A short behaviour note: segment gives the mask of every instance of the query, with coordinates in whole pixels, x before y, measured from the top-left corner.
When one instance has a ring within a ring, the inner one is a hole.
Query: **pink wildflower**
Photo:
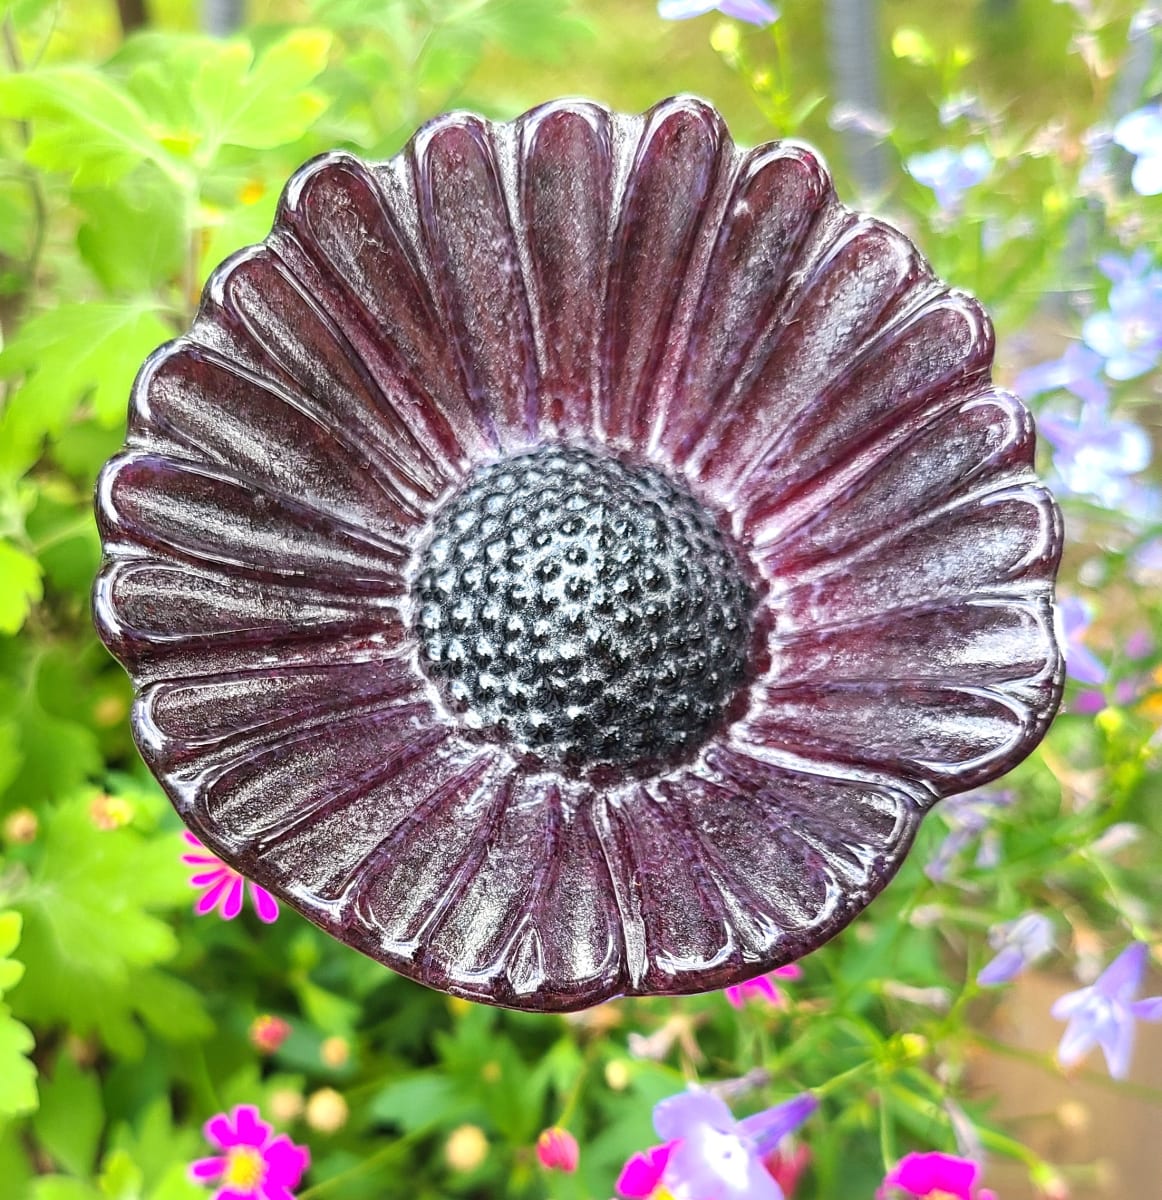
[[[192,887],[205,890],[195,905],[195,912],[202,916],[217,908],[223,920],[231,920],[237,916],[242,908],[245,881],[242,875],[210,853],[192,833],[186,831],[183,835],[186,841],[195,851],[181,855],[182,862],[194,868],[195,872],[189,881]],[[266,889],[251,881],[249,885],[253,902],[259,919],[266,923],[273,923],[280,913],[277,901]]]
[[[196,1161],[190,1165],[190,1176],[194,1181],[217,1187],[213,1200],[294,1200],[291,1189],[295,1188],[309,1165],[309,1150],[295,1144],[284,1134],[274,1135],[272,1127],[260,1119],[257,1108],[252,1105],[238,1105],[229,1114],[220,1113],[210,1119],[204,1127],[206,1139],[225,1153]]]
[[[291,1026],[285,1019],[271,1014],[262,1014],[255,1018],[250,1025],[249,1040],[256,1049],[263,1053],[273,1053],[279,1049],[291,1032]]]
[[[888,1189],[895,1189],[912,1197],[945,1200],[996,1200],[995,1193],[988,1189],[977,1190],[976,1186],[980,1170],[980,1165],[968,1159],[937,1152],[908,1153],[886,1176],[877,1196],[882,1198],[888,1195]]]
[[[806,1145],[791,1138],[786,1138],[784,1144],[778,1147],[763,1160],[763,1164],[783,1193],[786,1200],[791,1200],[800,1179],[811,1162],[811,1152]]]
[[[803,974],[802,968],[795,964],[787,964],[759,977],[725,988],[725,994],[728,1002],[737,1009],[742,1009],[748,1000],[757,999],[763,1000],[772,1007],[781,1007],[784,1003],[784,996],[774,981],[778,979],[785,980],[799,980]]]
[[[546,1169],[572,1173],[577,1169],[579,1158],[579,1145],[572,1134],[558,1126],[554,1126],[543,1131],[537,1139],[536,1152],[538,1160]]]

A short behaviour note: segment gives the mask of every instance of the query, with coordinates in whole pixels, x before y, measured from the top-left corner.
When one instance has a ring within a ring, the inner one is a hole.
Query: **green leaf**
[[[186,244],[185,215],[181,206],[174,204],[171,191],[152,177],[136,176],[132,190],[126,187],[97,189],[74,193],[74,201],[84,213],[86,219],[77,232],[77,246],[81,255],[108,293],[132,296],[144,294],[178,277],[182,270]]]
[[[117,1149],[110,1152],[104,1159],[98,1182],[101,1193],[112,1200],[136,1200],[140,1197],[143,1180],[143,1173],[126,1151]]]
[[[173,334],[153,299],[140,299],[124,302],[67,303],[28,319],[0,355],[0,378],[25,377],[0,418],[0,474],[21,475],[38,459],[44,439],[58,437],[83,399],[89,398],[99,423],[113,429],[125,419],[132,380],[146,355]]]
[[[392,1082],[372,1100],[369,1109],[375,1119],[397,1125],[404,1133],[416,1132],[439,1126],[449,1127],[473,1115],[477,1107],[450,1078],[425,1072]]]
[[[37,1107],[36,1069],[26,1056],[34,1049],[34,1039],[27,1027],[11,1017],[7,1005],[0,1003],[0,1116],[10,1116],[32,1111]],[[25,972],[25,965],[10,958],[20,941],[22,920],[18,912],[0,913],[0,994],[17,985]]]
[[[92,673],[75,653],[56,651],[30,652],[27,647],[13,642],[0,645],[0,730],[10,732],[0,738],[0,793],[11,802],[40,806],[48,800],[62,798],[102,770],[102,761],[96,736],[90,728],[74,719],[77,704],[83,705],[92,685]]]
[[[29,1200],[102,1200],[100,1194],[88,1184],[82,1181],[59,1175],[40,1176],[34,1183],[29,1194]]]
[[[190,892],[179,860],[180,843],[174,835],[147,838],[130,827],[98,831],[89,816],[90,796],[81,796],[46,813],[42,822],[42,857],[26,890],[15,899],[26,919],[21,953],[29,971],[10,996],[15,1013],[43,1023],[61,1022],[80,1034],[95,1033],[126,1056],[138,1055],[145,1045],[137,1018],[142,1017],[172,1033],[163,1013],[167,1004],[176,1005],[172,1020],[183,1036],[198,1036],[209,1027],[186,985],[167,980],[160,982],[149,969],[173,956],[178,946],[171,927],[151,911],[187,904]]]
[[[0,1003],[0,1119],[33,1111],[37,1106],[36,1068],[27,1056],[34,1049],[34,1038],[26,1026],[10,1017],[8,1006]],[[22,923],[20,914],[16,912],[0,913],[0,994],[17,984],[24,973],[24,964],[9,958],[19,943]]]
[[[322,29],[298,29],[272,45],[254,63],[252,47],[242,41],[223,43],[207,58],[192,86],[191,96],[200,119],[206,144],[198,157],[210,162],[223,144],[268,150],[298,140],[326,108],[328,100],[320,93],[307,88],[326,67],[332,36]]]
[[[41,566],[36,559],[6,541],[0,540],[0,634],[13,635],[20,630],[33,606],[41,600],[43,595]]]
[[[40,1108],[33,1120],[33,1128],[38,1139],[54,1160],[73,1174],[82,1177],[87,1176],[92,1170],[104,1121],[103,1103],[99,1084],[94,1076],[85,1072],[67,1056],[60,1056],[52,1077],[43,1082]]]
[[[92,67],[72,66],[41,69],[0,78],[0,111],[2,115],[32,121],[34,133],[25,155],[31,164],[49,170],[67,171],[79,185],[107,185],[145,161],[155,164],[179,190],[188,190],[189,182],[179,163],[170,155],[158,139],[145,111],[119,85]]]
[[[6,1124],[0,1121],[0,1177],[12,1196],[23,1197],[27,1195],[33,1173],[26,1148],[23,1128],[13,1122]]]

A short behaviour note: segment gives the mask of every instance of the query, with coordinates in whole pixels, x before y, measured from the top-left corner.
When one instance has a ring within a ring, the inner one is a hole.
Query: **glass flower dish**
[[[422,983],[480,1001],[533,1010],[572,1010],[623,994],[687,993],[734,985],[803,956],[842,929],[892,879],[923,817],[941,798],[999,777],[1034,748],[1056,709],[1064,676],[1051,613],[1062,526],[1055,502],[1033,474],[1034,426],[1021,401],[991,383],[992,326],[976,301],[939,281],[902,232],[840,204],[820,158],[797,142],[738,149],[712,107],[682,97],[631,117],[580,100],[549,103],[505,124],[458,112],[430,122],[388,163],[333,152],[308,163],[288,182],[271,235],[214,272],[190,331],[152,355],[134,385],[126,446],[102,472],[96,501],[106,557],[94,592],[97,629],[139,688],[132,721],[140,750],[189,828],[213,854],[344,942]]]

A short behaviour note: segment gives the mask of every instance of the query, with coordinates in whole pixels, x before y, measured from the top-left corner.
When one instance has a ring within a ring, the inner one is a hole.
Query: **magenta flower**
[[[1103,972],[1093,985],[1061,996],[1051,1007],[1052,1017],[1068,1022],[1057,1052],[1059,1064],[1067,1068],[1076,1064],[1096,1045],[1101,1047],[1110,1075],[1117,1080],[1128,1075],[1134,1040],[1135,1020],[1162,1021],[1162,996],[1139,1000],[1135,998],[1141,988],[1148,958],[1148,948],[1144,942],[1133,942]]]
[[[285,1134],[275,1135],[271,1126],[261,1120],[257,1108],[251,1105],[238,1105],[229,1114],[221,1113],[211,1118],[204,1127],[205,1136],[222,1154],[198,1160],[191,1164],[190,1175],[194,1181],[216,1187],[213,1200],[294,1200],[292,1191],[299,1183],[310,1162],[308,1149],[295,1145]]]
[[[1046,957],[1053,949],[1053,926],[1048,917],[1035,912],[1027,912],[1012,921],[994,927],[989,934],[989,941],[996,954],[977,974],[977,983],[983,986],[993,986],[1011,982],[1022,970]]]
[[[773,23],[779,18],[779,11],[766,0],[658,0],[657,10],[660,17],[667,20],[681,20],[703,15],[717,9],[722,15],[763,27]]]
[[[887,1175],[877,1196],[886,1197],[895,1189],[911,1197],[934,1200],[996,1200],[995,1193],[988,1189],[976,1189],[981,1167],[973,1161],[938,1152],[908,1153]]]
[[[724,990],[726,998],[731,1005],[737,1009],[742,1009],[748,1000],[761,1000],[774,1007],[781,1007],[785,999],[774,980],[788,981],[802,979],[802,969],[796,964],[787,964],[756,978],[728,987]]]
[[[553,1126],[541,1132],[536,1143],[536,1155],[539,1162],[545,1169],[571,1173],[576,1172],[579,1161],[579,1148],[576,1138],[568,1131],[558,1126]]]
[[[267,890],[255,882],[246,880],[239,872],[208,852],[196,836],[185,830],[182,836],[195,852],[186,852],[181,857],[182,862],[194,868],[194,872],[189,881],[192,888],[205,890],[194,906],[197,915],[204,915],[216,909],[223,920],[233,920],[242,910],[244,886],[248,884],[257,915],[263,923],[272,923],[278,918],[279,908],[276,900]]]
[[[784,1200],[784,1193],[763,1162],[786,1136],[803,1124],[818,1107],[818,1100],[806,1093],[739,1122],[723,1101],[707,1091],[690,1091],[663,1100],[654,1108],[654,1126],[663,1143],[629,1159],[616,1184],[619,1194],[629,1200],[650,1197],[661,1188],[672,1195],[693,1200]]]
[[[289,181],[271,235],[214,272],[190,332],[152,355],[135,382],[127,445],[103,470],[96,498],[106,557],[93,600],[98,629],[140,689],[132,720],[139,747],[181,816],[212,854],[353,947],[421,982],[471,998],[539,1011],[580,1009],[616,995],[716,991],[800,958],[844,927],[891,880],[934,804],[1009,770],[1041,739],[1059,700],[1062,676],[1050,605],[1062,534],[1059,510],[1033,473],[1034,426],[1021,401],[992,385],[992,327],[976,301],[942,284],[900,231],[842,206],[818,157],[797,142],[737,149],[717,112],[688,97],[628,117],[579,100],[548,104],[503,125],[461,112],[432,121],[388,164],[335,153],[316,158]]]

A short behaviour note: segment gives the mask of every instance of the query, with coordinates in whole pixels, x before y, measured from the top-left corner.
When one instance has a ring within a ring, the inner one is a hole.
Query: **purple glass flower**
[[[1011,921],[997,926],[990,930],[989,941],[996,954],[977,974],[977,983],[983,986],[993,986],[1011,982],[1027,967],[1043,959],[1053,949],[1053,926],[1049,918],[1036,912],[1028,912]]]
[[[1069,1067],[1077,1063],[1096,1045],[1101,1046],[1111,1077],[1121,1080],[1128,1074],[1133,1045],[1136,1020],[1162,1021],[1162,996],[1138,1000],[1137,996],[1142,984],[1148,959],[1148,948],[1144,942],[1133,942],[1102,973],[1093,985],[1063,995],[1052,1005],[1051,1014],[1056,1019],[1068,1022],[1058,1050],[1058,1059],[1062,1066]]]
[[[330,153],[305,166],[287,186],[271,236],[214,273],[191,331],[150,358],[133,389],[128,444],[100,477],[97,509],[107,557],[94,594],[98,629],[140,688],[133,723],[141,750],[182,816],[211,852],[343,940],[408,976],[470,998],[535,1009],[574,1009],[618,995],[721,989],[802,957],[847,924],[890,880],[935,801],[1003,774],[1038,743],[1059,701],[1062,671],[1050,611],[1062,530],[1057,506],[1033,475],[1033,424],[1019,400],[991,384],[992,328],[976,301],[940,283],[902,233],[840,205],[820,160],[798,143],[737,150],[712,108],[680,98],[633,118],[577,101],[549,104],[505,125],[458,113],[429,123],[397,159],[377,165]]]
[[[818,1100],[807,1092],[743,1120],[736,1120],[723,1100],[707,1091],[689,1091],[662,1100],[654,1109],[654,1126],[664,1143],[632,1157],[623,1169],[616,1190],[629,1200],[665,1195],[701,1200],[783,1200],[784,1193],[763,1161],[776,1150],[781,1141],[805,1122],[818,1109]]]

